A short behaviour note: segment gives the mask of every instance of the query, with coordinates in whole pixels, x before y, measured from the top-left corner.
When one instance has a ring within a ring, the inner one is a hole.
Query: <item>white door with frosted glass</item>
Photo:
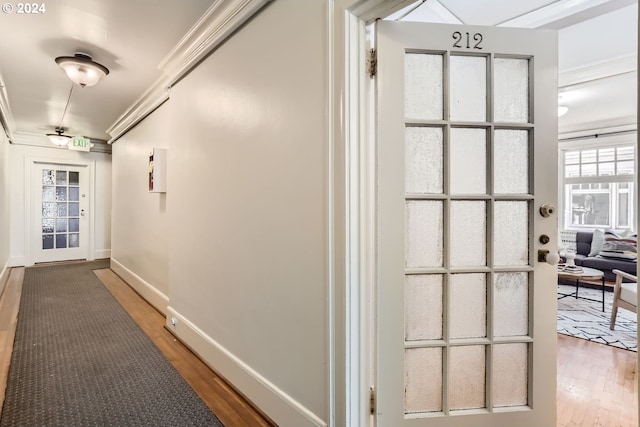
[[[87,258],[88,203],[87,190],[87,167],[55,164],[47,164],[35,163],[33,181],[33,234],[33,263],[83,259]]]
[[[538,212],[541,204],[557,204],[557,45],[555,32],[415,23],[379,22],[377,26],[377,194],[376,361],[376,425],[383,427],[420,426],[504,426],[555,426],[556,360],[556,267],[538,260],[538,250],[557,251],[557,216],[544,217]]]

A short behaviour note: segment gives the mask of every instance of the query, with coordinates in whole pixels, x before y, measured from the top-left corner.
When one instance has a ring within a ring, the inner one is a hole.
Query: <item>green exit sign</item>
[[[74,137],[72,140],[71,144],[69,144],[69,149],[74,150],[81,151],[85,151],[89,152],[92,145],[90,139],[82,137]]]

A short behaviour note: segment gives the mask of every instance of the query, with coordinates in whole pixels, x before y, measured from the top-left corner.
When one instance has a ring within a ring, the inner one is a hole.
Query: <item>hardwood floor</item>
[[[558,334],[557,427],[638,427],[638,398],[637,353]]]
[[[638,386],[636,353],[558,334],[558,383],[557,398],[558,406],[557,427],[638,427]],[[164,317],[151,306],[109,269],[97,270],[96,274],[105,285],[205,402],[226,426],[271,426],[276,425],[264,417],[231,388],[228,384],[175,338],[164,326]],[[24,268],[13,268],[0,302],[0,401],[3,399],[12,348]]]

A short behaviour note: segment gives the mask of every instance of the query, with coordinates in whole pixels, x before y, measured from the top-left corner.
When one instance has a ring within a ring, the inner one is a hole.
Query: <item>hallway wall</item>
[[[327,0],[281,0],[271,3],[171,89],[170,100],[114,144],[113,264],[125,267],[135,285],[165,296],[168,264],[168,327],[280,426],[328,425],[329,421],[329,244],[329,187],[327,21]],[[167,196],[144,193],[148,148],[168,146]]]
[[[4,133],[4,131],[0,130],[0,296],[7,281],[9,272],[10,246],[10,228],[9,205],[10,181],[9,143]]]
[[[169,291],[169,227],[167,215],[167,198],[172,193],[149,193],[148,186],[149,154],[153,148],[167,148],[170,142],[169,129],[170,113],[168,104],[164,104],[113,145],[112,152],[114,160],[113,181],[114,198],[112,207],[113,237],[111,268],[157,309],[166,314]]]

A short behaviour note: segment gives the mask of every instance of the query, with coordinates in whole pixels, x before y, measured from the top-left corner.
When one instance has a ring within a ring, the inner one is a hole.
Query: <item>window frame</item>
[[[569,138],[559,141],[558,162],[558,188],[560,211],[563,217],[559,218],[558,225],[560,230],[578,230],[591,231],[595,229],[611,228],[619,230],[629,230],[636,231],[638,198],[636,188],[638,171],[638,153],[636,147],[636,131],[628,132],[612,133],[611,136],[594,134],[586,137]],[[574,195],[579,193],[588,194],[600,193],[609,195],[609,201],[608,224],[573,224],[572,199]],[[617,149],[614,153],[614,160],[598,159],[598,149],[630,147],[633,152],[633,174],[617,174],[617,163],[626,160],[617,158]],[[577,163],[570,163],[577,165],[581,171],[583,164],[596,165],[596,174],[587,176],[565,177],[565,154],[572,151],[580,151],[580,156]],[[621,193],[627,194],[627,226],[619,224],[620,218],[619,206]],[[572,190],[569,186],[573,184],[608,184],[609,188],[605,189],[580,189]],[[614,174],[600,175],[600,164],[614,162]],[[596,149],[596,156],[595,161],[582,162],[582,152]],[[620,185],[625,183],[629,184],[624,188]]]

